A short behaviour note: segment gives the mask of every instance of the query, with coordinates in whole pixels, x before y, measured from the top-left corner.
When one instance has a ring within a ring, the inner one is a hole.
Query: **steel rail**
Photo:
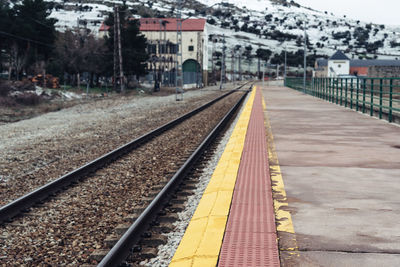
[[[217,102],[243,87],[246,83],[213,100],[205,104],[200,107],[189,112],[180,117],[165,124],[150,132],[143,135],[92,161],[54,180],[15,200],[14,200],[0,208],[0,224],[11,220],[15,216],[30,209],[35,204],[53,195],[74,183],[82,179],[89,174],[94,172],[99,169],[112,162],[123,155],[142,145],[155,137],[172,128],[187,119],[202,111]]]
[[[117,266],[121,264],[127,257],[131,253],[132,249],[138,242],[141,238],[142,234],[146,231],[151,223],[156,217],[157,215],[165,205],[184,178],[199,159],[203,153],[215,139],[224,128],[238,109],[240,105],[244,100],[251,89],[252,85],[250,87],[234,106],[229,110],[223,118],[186,161],[174,175],[171,179],[157,195],[114,246],[98,265],[102,267]]]

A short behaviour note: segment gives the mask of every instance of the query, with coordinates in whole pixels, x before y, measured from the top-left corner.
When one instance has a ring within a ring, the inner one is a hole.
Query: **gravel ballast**
[[[215,98],[225,92],[207,90],[198,90],[185,93],[184,101],[175,101],[175,95],[160,97],[149,96],[141,97],[125,96],[117,99],[113,98],[77,106],[59,111],[50,113],[34,118],[0,126],[0,206],[1,206],[66,173],[165,123]]]
[[[179,221],[173,223],[174,231],[163,235],[168,236],[168,240],[167,244],[161,245],[158,248],[158,252],[157,257],[141,262],[141,265],[151,267],[159,267],[168,266],[180,242],[191,219],[201,199],[203,194],[220,159],[230,138],[236,124],[245,105],[244,103],[237,115],[216,148],[213,155],[204,168],[200,177],[199,176],[199,181],[193,195],[189,196],[184,205],[185,207],[184,211],[178,213]],[[248,96],[246,100],[247,102]]]
[[[6,237],[3,241],[0,248],[0,264],[35,265],[45,264],[56,265],[80,265],[86,263],[97,264],[89,259],[89,255],[96,249],[104,249],[104,239],[113,232],[116,226],[124,222],[124,217],[134,213],[134,208],[144,205],[142,199],[147,196],[152,187],[165,183],[169,173],[178,169],[177,163],[185,155],[192,151],[229,109],[239,98],[242,93],[235,93],[155,139],[96,173],[77,185],[61,193],[42,206],[33,208],[31,212],[0,228],[0,235]]]

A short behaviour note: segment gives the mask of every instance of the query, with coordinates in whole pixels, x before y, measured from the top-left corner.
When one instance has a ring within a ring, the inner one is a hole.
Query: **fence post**
[[[315,78],[312,78],[312,79],[314,86],[314,96],[317,97],[318,95],[318,80],[317,82]]]
[[[352,110],[353,106],[353,88],[354,90],[353,85],[353,78],[351,78],[350,83],[351,81],[350,88],[351,95],[350,98],[350,107]]]
[[[317,90],[318,90],[317,96],[320,97],[321,82],[320,78],[317,78],[317,82],[318,86]]]
[[[327,96],[328,82],[328,78],[324,78],[324,99],[327,100]]]
[[[371,78],[371,85],[370,100],[370,116],[373,116],[374,106],[374,80],[375,79]]]
[[[348,83],[346,78],[345,89],[345,107],[347,107],[348,95]]]
[[[323,79],[319,78],[319,96],[321,99],[321,94],[322,84],[322,80]]]
[[[329,92],[328,94],[329,88],[329,82],[330,78],[325,78],[325,100],[328,101],[329,101]]]
[[[330,94],[331,90],[331,82],[332,78],[328,78],[328,79],[327,83],[328,81],[327,94],[327,101],[330,102],[331,100],[331,92]]]
[[[336,82],[336,104],[338,104],[339,98],[339,87],[338,89],[339,85],[339,79],[337,79]],[[342,79],[340,79],[341,84],[342,83]]]
[[[330,78],[326,78],[326,87],[325,91],[326,101],[329,101],[330,99],[329,94]]]
[[[359,109],[359,78],[357,78],[357,82],[356,93],[356,111],[360,110]]]
[[[393,93],[393,79],[390,79],[390,83],[389,96],[389,113],[388,111],[389,115],[388,116],[389,122],[392,122],[392,109]]]
[[[316,82],[315,84],[315,80],[316,79],[312,78],[312,84],[315,98],[317,95],[316,91],[317,92]]]
[[[333,81],[333,85],[331,94],[332,94],[331,102],[334,103],[335,103],[335,85],[337,89],[338,87],[337,88],[338,84],[338,80],[337,78],[335,79],[334,77]]]
[[[342,105],[343,95],[343,81],[341,78],[340,96],[340,105]]]
[[[314,84],[314,80],[312,77],[311,82],[311,86],[312,96],[316,96],[315,95],[314,89],[315,90]]]
[[[384,79],[380,78],[380,85],[379,98],[380,96],[379,103],[379,118],[382,119],[382,115],[383,99],[383,80]]]
[[[362,108],[362,112],[365,113],[365,109],[366,95],[366,89],[367,79],[364,79],[363,82],[363,101]]]

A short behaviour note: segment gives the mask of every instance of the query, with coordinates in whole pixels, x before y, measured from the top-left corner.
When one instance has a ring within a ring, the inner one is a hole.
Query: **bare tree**
[[[16,42],[14,42],[11,47],[10,52],[10,62],[9,81],[11,78],[11,69],[15,69],[16,79],[19,80],[19,75],[21,72],[26,63],[27,59],[27,54],[22,51]]]
[[[95,74],[97,78],[106,71],[106,64],[104,64],[105,56],[107,51],[107,47],[105,45],[105,40],[96,38],[92,35],[88,35],[83,46],[85,57],[84,59],[85,63],[85,69],[90,75],[90,86],[93,86],[93,77]]]
[[[88,72],[91,76],[91,83],[93,83],[93,75],[98,76],[105,71],[104,57],[107,49],[105,45],[105,41],[102,39],[96,39],[93,35],[84,33],[77,31],[71,31],[69,30],[64,33],[60,33],[56,42],[56,51],[59,58],[63,65],[64,70],[68,73],[76,76],[77,86],[80,90],[80,77],[83,72]]]

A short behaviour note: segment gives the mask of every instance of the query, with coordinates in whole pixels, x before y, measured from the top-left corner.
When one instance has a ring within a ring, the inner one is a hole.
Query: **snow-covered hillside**
[[[251,45],[253,54],[258,47],[271,50],[273,54],[278,54],[284,49],[291,51],[303,50],[304,26],[309,39],[308,47],[309,54],[330,56],[337,49],[344,50],[348,56],[355,58],[400,58],[400,27],[380,25],[357,21],[350,18],[336,16],[301,6],[293,1],[279,0],[253,0],[249,1],[235,0],[225,1],[209,0],[185,1],[185,6],[183,11],[184,17],[206,17],[209,23],[209,33],[216,36],[221,36],[225,33],[228,50],[237,45],[244,47]],[[75,27],[80,20],[80,25],[84,24],[96,34],[101,23],[105,18],[107,12],[111,11],[113,3],[122,3],[122,1],[111,1],[87,0],[83,3],[78,0],[57,0],[54,5],[52,16],[59,20],[57,25],[61,31],[67,28]],[[172,0],[127,0],[126,4],[135,16],[150,15],[174,16],[175,5],[176,1]],[[217,43],[217,49],[221,49],[221,44]],[[208,6],[212,8],[203,9]]]

